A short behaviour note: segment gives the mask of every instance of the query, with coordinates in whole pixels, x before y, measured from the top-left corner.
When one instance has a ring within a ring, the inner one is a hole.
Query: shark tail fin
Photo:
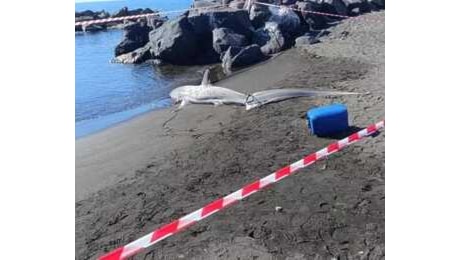
[[[204,73],[203,78],[201,84],[203,86],[209,86],[211,83],[209,78],[209,74],[210,70],[208,69],[206,69]]]
[[[303,89],[270,89],[272,90],[267,90],[256,92],[248,96],[248,97],[245,103],[246,110],[248,110],[264,105],[268,103],[276,102],[288,99],[300,97],[313,97],[320,96],[343,95],[356,95],[371,94],[369,93],[346,92],[334,91],[319,91]]]

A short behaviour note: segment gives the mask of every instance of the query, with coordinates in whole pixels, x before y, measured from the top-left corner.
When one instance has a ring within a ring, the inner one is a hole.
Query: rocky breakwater
[[[148,8],[142,9],[142,8],[130,10],[126,7],[124,7],[116,12],[111,14],[103,10],[101,11],[94,11],[88,10],[80,12],[75,12],[75,22],[81,22],[95,20],[111,18],[117,18],[121,17],[137,15],[154,13],[156,12]],[[114,21],[106,23],[94,24],[89,25],[84,28],[85,31],[90,32],[100,31],[105,30],[109,28],[123,28],[127,23],[138,22],[160,23],[163,22],[158,18],[151,19],[141,18],[135,19],[130,19]],[[75,25],[75,31],[78,32],[83,31],[83,27],[80,25]]]
[[[281,0],[281,7],[274,7],[255,4],[248,9],[224,8],[188,12],[159,26],[148,26],[141,23],[134,24],[125,28],[125,37],[115,50],[115,62],[126,63],[141,63],[150,60],[156,64],[167,63],[177,65],[196,65],[213,64],[221,62],[224,72],[229,73],[235,68],[251,65],[264,60],[272,55],[297,44],[313,44],[319,42],[318,35],[342,18],[331,16],[321,16],[307,11],[324,12],[346,16],[351,16],[376,10],[384,9],[384,0],[319,0],[295,1]],[[263,2],[278,5],[280,1],[270,0],[259,0]],[[226,1],[231,3],[240,1]]]

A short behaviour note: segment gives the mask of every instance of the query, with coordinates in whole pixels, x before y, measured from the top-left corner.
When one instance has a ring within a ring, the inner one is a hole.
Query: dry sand
[[[384,11],[362,16],[339,25],[320,44],[289,50],[269,61],[217,83],[222,86],[245,92],[282,87],[301,87],[314,89],[371,92],[371,95],[327,98],[299,98],[268,105],[246,112],[243,107],[224,106],[218,107],[194,105],[187,107],[171,120],[171,109],[154,112],[108,130],[76,141],[76,259],[93,259],[103,253],[136,239],[157,227],[192,211],[219,197],[224,196],[248,183],[327,145],[333,140],[308,135],[304,117],[305,111],[313,106],[341,102],[348,106],[351,124],[357,128],[384,119]],[[136,259],[384,259],[384,131],[375,137],[369,138],[270,187],[172,237],[168,238],[139,255]],[[284,208],[282,212],[275,212],[276,205]]]

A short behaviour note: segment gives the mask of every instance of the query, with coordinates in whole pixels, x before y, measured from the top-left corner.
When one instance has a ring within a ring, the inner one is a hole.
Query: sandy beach
[[[340,102],[347,105],[353,131],[383,119],[385,110],[385,12],[376,12],[345,21],[332,29],[330,34],[322,38],[321,43],[288,50],[270,60],[235,74],[214,84],[247,93],[274,88],[299,88],[361,92],[369,95],[313,98],[299,98],[271,104],[249,111],[239,106],[191,105],[174,114],[173,108],[151,112],[104,131],[76,140],[76,259],[92,259],[142,236],[159,226],[184,215],[204,205],[317,150],[332,142],[335,138],[320,138],[309,135],[304,116],[307,110],[315,106]],[[382,259],[385,255],[385,132],[376,136],[366,139],[327,159],[319,162],[178,234],[168,238],[133,259]],[[283,207],[283,212],[274,211],[277,206]]]

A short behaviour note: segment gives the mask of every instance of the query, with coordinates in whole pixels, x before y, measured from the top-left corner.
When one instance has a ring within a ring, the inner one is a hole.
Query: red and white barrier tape
[[[101,19],[92,20],[77,22],[75,22],[75,26],[87,26],[93,24],[100,24],[118,21],[122,21],[132,19],[143,18],[141,17],[155,16],[166,15],[166,14],[182,12],[190,11],[213,8],[216,7],[224,7],[224,5],[213,5],[211,6],[207,6],[203,7],[193,8],[184,9],[167,11],[150,13],[146,14],[142,14],[129,16],[117,17]]]
[[[259,2],[253,2],[253,4],[263,5],[272,7],[283,8],[301,12],[306,13],[316,14],[319,15],[335,17],[342,18],[351,18],[350,16],[334,14],[330,13],[318,12],[314,11],[302,10],[298,8],[294,8],[286,6],[277,5],[265,3]]]
[[[142,14],[129,16],[117,17],[101,19],[92,20],[77,22],[75,22],[75,26],[86,26],[94,24],[101,24],[106,23],[119,21],[123,21],[129,19],[133,19],[145,17],[158,15],[158,13],[150,13],[146,14]]]
[[[370,126],[343,139],[335,142],[329,145],[325,148],[309,155],[300,160],[248,185],[239,190],[232,193],[222,198],[220,198],[193,212],[181,218],[163,226],[144,236],[99,258],[99,260],[120,260],[134,255],[168,237],[179,232],[197,222],[206,218],[232,204],[249,196],[273,183],[277,182],[299,170],[312,164],[320,159],[337,152],[343,148],[356,142],[384,127],[384,120]]]

